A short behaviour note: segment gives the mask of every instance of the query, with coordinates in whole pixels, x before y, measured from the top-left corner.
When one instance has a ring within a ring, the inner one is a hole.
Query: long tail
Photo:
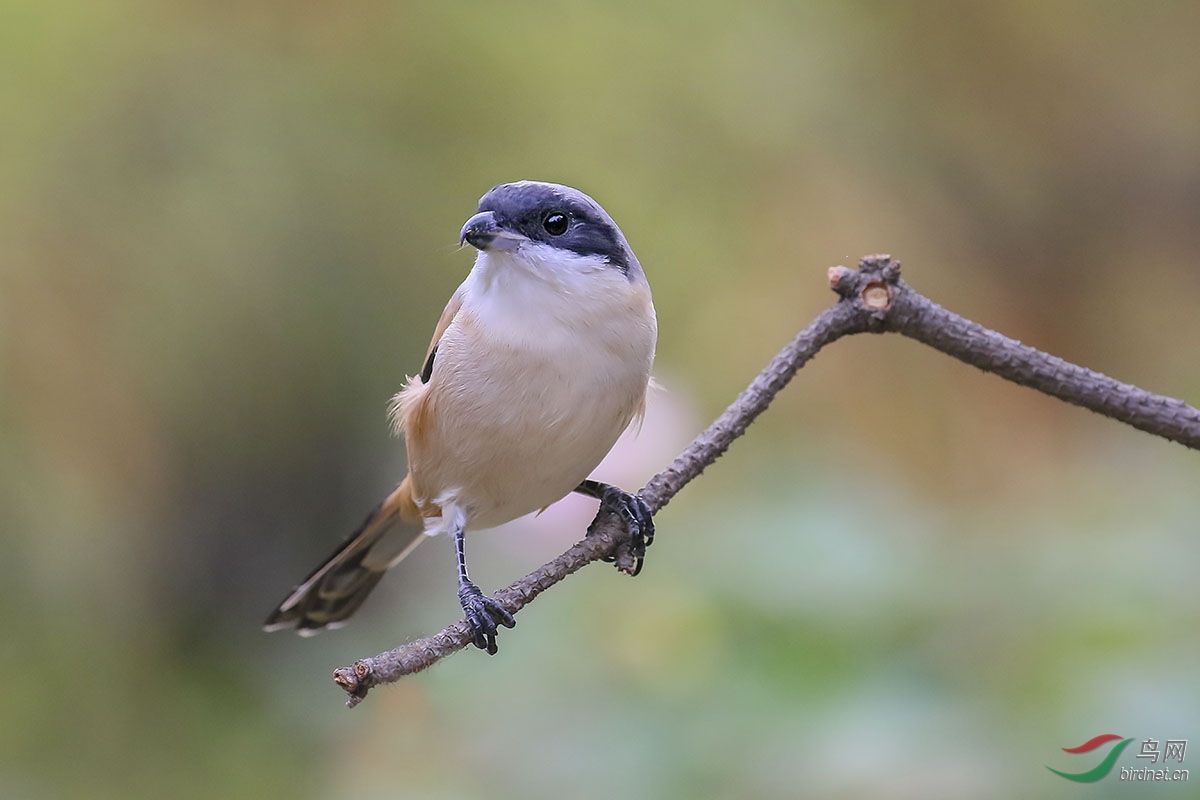
[[[264,630],[271,631],[294,628],[303,636],[314,635],[322,629],[340,627],[360,606],[388,569],[404,558],[425,538],[422,520],[414,509],[407,479],[368,516],[359,529],[297,587],[264,622]]]

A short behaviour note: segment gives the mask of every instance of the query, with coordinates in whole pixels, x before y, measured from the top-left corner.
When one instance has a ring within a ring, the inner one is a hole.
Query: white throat
[[[520,332],[520,338],[552,335],[557,327],[565,326],[574,330],[591,327],[598,322],[613,317],[617,306],[626,306],[630,281],[620,270],[608,264],[602,256],[582,256],[538,243],[524,243],[518,251],[481,252],[464,285],[464,307],[469,307],[490,330]]]

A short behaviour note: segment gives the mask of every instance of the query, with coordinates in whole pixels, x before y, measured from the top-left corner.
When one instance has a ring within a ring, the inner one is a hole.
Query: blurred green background
[[[399,568],[349,628],[313,639],[259,632],[260,619],[403,475],[403,449],[388,435],[385,402],[419,363],[442,306],[471,264],[455,235],[491,184],[528,177],[573,184],[595,196],[624,228],[654,287],[660,324],[657,394],[646,427],[597,473],[633,488],[663,465],[737,394],[780,345],[830,301],[824,270],[878,250],[895,254],[913,286],[955,311],[1042,348],[1155,391],[1200,402],[1200,6],[1193,3],[604,3],[182,2],[3,0],[0,9],[0,696],[0,798],[977,797],[1127,796],[1116,774],[1083,790],[1045,770],[1085,771],[1100,759],[1060,751],[1103,732],[1141,739],[1200,738],[1200,503],[1198,455],[1008,384],[900,338],[858,336],[822,352],[743,440],[659,515],[660,536],[638,580],[592,566],[526,609],[494,658],[467,651],[346,711],[330,670],[457,619],[451,547],[432,541]],[[509,583],[577,539],[593,508],[578,498],[534,521],[474,538],[474,576],[487,591]],[[1199,796],[1197,780],[1139,790],[1161,796]]]

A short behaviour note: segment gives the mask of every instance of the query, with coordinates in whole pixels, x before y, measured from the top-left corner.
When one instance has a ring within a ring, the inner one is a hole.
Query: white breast
[[[596,257],[571,256],[544,246],[518,254],[482,253],[462,289],[462,306],[440,341],[428,393],[427,437],[418,453],[410,446],[410,467],[419,492],[442,507],[451,504],[464,512],[469,528],[491,527],[547,506],[566,495],[591,473],[644,403],[656,338],[656,324],[648,286],[639,275],[634,281]]]

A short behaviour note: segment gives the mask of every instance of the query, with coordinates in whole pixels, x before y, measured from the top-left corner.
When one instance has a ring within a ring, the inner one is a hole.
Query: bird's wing
[[[411,378],[403,389],[391,399],[388,413],[394,430],[397,435],[403,435],[409,426],[410,420],[420,405],[431,378],[439,342],[461,308],[463,301],[463,290],[461,286],[451,298],[444,310],[437,324],[423,363],[419,378]]]
[[[437,324],[424,360],[420,376],[423,383],[428,383],[431,376],[437,349],[442,336],[453,320],[462,305],[462,286],[452,296],[444,310]]]

